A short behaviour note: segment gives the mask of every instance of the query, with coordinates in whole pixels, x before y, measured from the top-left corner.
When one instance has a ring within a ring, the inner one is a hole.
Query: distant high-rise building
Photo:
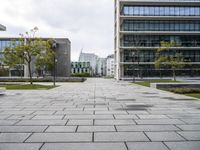
[[[90,65],[90,62],[71,62],[71,73],[72,75],[79,74],[88,73],[91,77],[92,73],[92,69]]]
[[[155,68],[155,61],[156,51],[160,46],[161,41],[170,42],[175,42],[178,46],[170,48],[170,49],[166,55],[174,55],[177,53],[181,53],[184,59],[185,67],[177,69],[177,75],[184,76],[200,76],[200,0],[115,0],[115,49],[116,71],[116,78],[117,80],[129,78],[139,75],[144,77],[159,76],[160,73],[165,76],[171,76],[173,70],[169,69],[164,69],[160,70]]]
[[[90,66],[92,67],[92,76],[98,75],[97,74],[97,62],[98,56],[92,53],[85,53],[81,52],[79,58],[79,62],[90,62]]]
[[[98,58],[97,61],[97,75],[100,76],[105,76],[106,74],[106,58]]]
[[[113,55],[109,55],[106,59],[106,76],[109,77],[114,77],[115,66],[114,57],[114,53]]]
[[[6,27],[0,24],[0,31],[5,31],[6,29]]]

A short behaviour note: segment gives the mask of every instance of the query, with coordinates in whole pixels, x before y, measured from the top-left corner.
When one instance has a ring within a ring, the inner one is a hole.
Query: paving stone
[[[23,120],[19,122],[15,125],[32,125],[32,126],[36,125],[40,126],[41,125],[65,125],[67,121],[68,120]]]
[[[66,115],[64,119],[114,119],[113,115]]]
[[[137,124],[186,124],[182,121],[177,119],[147,119],[143,120],[135,120]]]
[[[42,146],[42,142],[41,144],[36,143],[38,144],[25,143],[27,144],[23,143],[13,143],[15,144],[11,143],[1,143],[0,146],[0,150],[40,150],[38,149]]]
[[[115,126],[79,126],[77,132],[107,132],[105,131],[109,132],[112,131],[110,132],[116,131],[114,127]]]
[[[41,119],[54,120],[60,120],[65,116],[63,115],[37,115],[31,119]]]
[[[150,141],[184,141],[185,139],[181,137],[181,136],[174,132],[145,132],[147,136],[152,140]]]
[[[198,118],[194,119],[180,119],[183,121],[189,124],[200,124],[200,119],[196,119]]]
[[[133,125],[123,126],[119,125],[121,126],[116,126],[118,132],[119,131],[178,131],[181,130],[173,125]]]
[[[96,115],[101,114],[106,114],[104,115],[109,114],[129,114],[125,111],[95,111],[95,114],[98,114]]]
[[[165,115],[139,115],[137,116],[141,119],[163,119],[167,118],[167,119],[169,118]]]
[[[74,111],[68,110],[70,111],[58,111],[54,114],[58,115],[62,114],[67,115],[84,115],[82,114],[87,115],[91,115],[95,112],[91,111]]]
[[[94,141],[97,142],[97,141],[100,142],[115,142],[113,141],[117,142],[132,141],[149,141],[149,139],[145,136],[143,132],[106,132],[104,133],[100,132],[98,133],[94,133]]]
[[[1,115],[4,114],[14,114],[17,115],[15,114],[24,115],[29,115],[33,113],[35,111],[4,111],[0,113]]]
[[[199,150],[200,148],[200,141],[193,141],[187,142],[189,141],[185,142],[165,142],[166,145],[172,150]]]
[[[128,149],[131,150],[168,150],[168,148],[161,142],[127,142]]]
[[[0,120],[0,126],[9,125],[13,125],[19,121],[20,120]]]
[[[127,150],[125,144],[123,143],[58,143],[54,144],[50,143],[46,143],[42,148],[41,150]]]
[[[178,127],[182,129],[183,130],[193,131],[200,130],[200,125],[175,125]]]
[[[12,115],[0,115],[0,119],[5,119],[9,117],[10,116]]]
[[[116,119],[140,119],[135,115],[114,115]]]
[[[93,125],[93,120],[69,120],[67,123],[67,125]]]
[[[49,126],[47,130],[44,132],[75,132],[76,128],[78,127],[76,126]]]
[[[15,142],[22,142],[32,134],[30,133],[1,133],[0,136],[0,143],[4,142],[8,143]]]
[[[179,131],[181,132],[177,132],[188,140],[200,140],[200,131],[192,131],[194,132],[190,131]]]
[[[25,141],[28,142],[39,142],[37,143],[44,142],[91,142],[92,140],[92,133],[35,133],[28,138],[29,139]]]
[[[31,132],[42,132],[48,127],[46,126],[0,126],[0,132],[11,132],[15,133],[20,132],[24,133],[26,132],[30,133]]]
[[[9,117],[8,120],[13,119],[22,120],[26,120],[27,119],[28,120],[34,117],[36,115],[13,115]]]
[[[149,114],[149,112],[141,110],[133,110],[131,111],[127,111],[129,115],[130,114]]]
[[[37,111],[32,114],[36,115],[51,115],[55,113],[57,111],[51,110],[53,111]]]
[[[175,114],[171,115],[167,115],[171,118],[182,118],[185,119],[183,118],[187,119],[196,118],[200,118],[200,114]]]
[[[95,120],[94,124],[97,125],[132,125],[136,123],[132,120]]]

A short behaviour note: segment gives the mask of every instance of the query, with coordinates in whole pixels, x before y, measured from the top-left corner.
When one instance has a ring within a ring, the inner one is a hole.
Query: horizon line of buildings
[[[93,77],[101,77],[105,76],[110,77],[114,77],[114,54],[110,55],[109,54],[106,58],[98,57],[96,54],[92,53],[83,53],[82,50],[79,56],[79,60],[74,62],[72,62],[72,74],[83,73],[88,73]]]

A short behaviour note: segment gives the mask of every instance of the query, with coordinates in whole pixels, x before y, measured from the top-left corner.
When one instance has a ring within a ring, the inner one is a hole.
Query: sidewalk
[[[51,90],[19,91],[7,91],[6,96],[0,96],[0,150],[200,150],[200,100],[196,100],[191,98],[137,85],[133,85],[126,82],[119,82],[109,79],[92,79],[92,78],[83,83],[63,83],[60,87]]]

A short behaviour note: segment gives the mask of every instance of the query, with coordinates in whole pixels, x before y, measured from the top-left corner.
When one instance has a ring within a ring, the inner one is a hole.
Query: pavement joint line
[[[181,131],[185,131],[183,130],[175,124],[172,126],[174,126],[180,130]]]
[[[26,143],[26,142],[34,133],[33,132],[22,142],[25,143]]]
[[[50,126],[48,125],[44,130],[42,133],[45,133],[46,131]]]
[[[69,121],[69,119],[67,119],[65,125],[63,126],[67,126],[67,125]]]
[[[161,142],[166,146],[167,149],[171,150],[165,142]]]
[[[150,142],[152,142],[152,141],[149,136],[144,132],[146,131],[143,131],[143,134],[147,137]]]
[[[181,137],[187,141],[190,141],[188,139],[183,136],[179,133],[177,133],[181,131],[175,131],[175,133],[179,135]]]
[[[42,150],[43,145],[44,147],[45,142],[43,142],[41,146],[40,146],[38,150]]]
[[[79,126],[78,124],[75,130],[75,133],[77,133]]]

